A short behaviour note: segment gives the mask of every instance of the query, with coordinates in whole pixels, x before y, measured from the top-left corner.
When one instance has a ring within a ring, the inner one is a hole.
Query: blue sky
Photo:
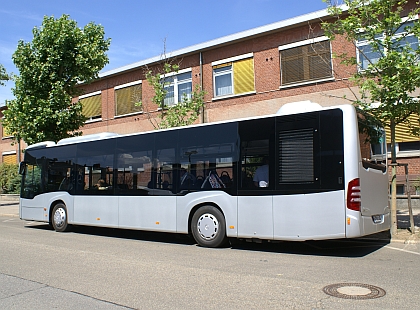
[[[15,51],[19,40],[29,42],[33,40],[32,29],[41,25],[44,16],[53,16],[57,18],[66,13],[82,27],[91,21],[104,26],[106,38],[111,38],[111,43],[108,55],[110,62],[102,71],[106,71],[162,54],[164,41],[166,40],[166,51],[169,52],[246,30],[327,8],[323,0],[162,0],[158,1],[142,0],[119,0],[115,1],[101,0],[44,0],[40,1],[26,0],[5,1],[0,7],[0,62],[8,72],[19,73],[12,61],[12,55]],[[14,99],[11,90],[14,82],[8,82],[6,86],[0,86],[0,106],[8,99]]]

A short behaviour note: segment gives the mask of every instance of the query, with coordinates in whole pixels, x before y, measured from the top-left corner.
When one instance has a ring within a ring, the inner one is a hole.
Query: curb
[[[420,244],[420,240],[401,239],[391,239],[390,241],[391,243],[395,243],[412,244]]]
[[[13,214],[1,214],[0,212],[0,216],[4,216],[15,217],[19,218],[19,215]]]

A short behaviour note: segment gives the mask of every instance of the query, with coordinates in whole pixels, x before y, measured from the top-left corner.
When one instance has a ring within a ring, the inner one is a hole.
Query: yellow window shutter
[[[229,62],[225,63],[213,66],[212,68],[214,69],[212,70],[217,69],[230,66],[231,64],[232,66],[232,62]]]
[[[141,101],[142,97],[142,93],[141,84],[140,85],[136,85],[122,88],[115,90],[115,115],[122,115],[141,111],[141,107],[136,106],[135,104]]]
[[[420,140],[420,137],[416,136],[413,136],[410,131],[408,124],[399,124],[396,126],[396,130],[395,134],[396,138],[396,142],[415,142]],[[419,115],[414,115],[414,114],[409,117],[409,122],[413,124],[418,126],[419,122]],[[386,132],[387,143],[391,143],[391,135],[389,126],[386,126],[385,130]]]
[[[8,155],[3,155],[3,158],[2,159],[4,164],[16,164],[17,162],[17,154],[6,154]]]
[[[101,101],[101,95],[96,95],[81,99],[81,101],[83,106],[83,110],[82,112],[84,116],[88,118],[99,117],[101,116],[101,110],[102,106]]]
[[[6,127],[3,126],[2,129],[3,127],[3,133],[2,137],[9,137],[14,136],[14,134],[8,131]]]
[[[234,86],[234,94],[238,94],[250,92],[255,90],[254,81],[254,73],[253,58],[249,58],[234,62],[233,66]]]

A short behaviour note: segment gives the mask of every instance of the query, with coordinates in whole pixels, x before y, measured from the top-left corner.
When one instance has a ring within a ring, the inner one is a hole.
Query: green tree
[[[32,42],[19,41],[17,49],[13,55],[13,60],[20,73],[15,79],[15,87],[12,91],[16,99],[6,103],[7,108],[4,112],[3,124],[9,133],[13,134],[16,141],[23,139],[26,143],[31,144],[46,140],[57,141],[63,138],[82,134],[77,130],[84,124],[85,118],[82,113],[82,106],[80,102],[72,103],[72,97],[76,96],[81,92],[76,86],[80,82],[88,83],[98,77],[98,72],[109,62],[106,52],[109,48],[110,39],[105,39],[103,27],[92,22],[81,28],[77,27],[76,21],[69,19],[69,15],[64,15],[57,19],[45,16],[41,26],[33,29],[33,38]]]
[[[9,164],[4,163],[0,164],[0,192],[6,194],[18,194],[20,191],[21,181],[21,177],[18,173],[18,165],[16,164]]]
[[[6,70],[2,64],[0,64],[0,86],[4,86],[4,81],[7,81],[11,79],[11,78],[9,74],[7,74]]]
[[[397,230],[396,207],[396,152],[395,129],[397,124],[408,122],[409,115],[420,115],[420,109],[419,96],[414,92],[420,88],[420,50],[418,46],[420,34],[420,23],[416,17],[419,12],[419,4],[417,0],[415,8],[408,12],[404,11],[409,3],[415,1],[403,0],[345,0],[346,12],[342,10],[342,6],[335,5],[328,1],[330,14],[335,18],[332,22],[324,22],[322,26],[327,36],[332,40],[339,34],[350,42],[354,43],[359,55],[369,63],[353,75],[353,82],[359,87],[361,95],[355,102],[356,106],[367,115],[380,120],[390,129],[391,137],[391,160],[392,168],[391,191],[391,219],[392,223],[391,234],[395,234]],[[357,59],[346,54],[337,55],[345,65],[359,65]],[[370,50],[359,47],[356,43],[362,40],[368,43]],[[420,124],[410,124],[414,134],[418,133]],[[408,17],[408,20],[403,19],[404,15]]]

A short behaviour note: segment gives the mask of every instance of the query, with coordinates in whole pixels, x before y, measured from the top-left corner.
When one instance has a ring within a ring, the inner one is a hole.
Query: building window
[[[330,42],[324,37],[313,39],[295,43],[279,47],[281,63],[281,86],[302,83],[333,78],[332,69],[331,53]]]
[[[5,128],[3,124],[2,129],[2,137],[3,139],[8,138],[10,138],[14,136],[14,134],[9,132],[6,127]]]
[[[244,55],[212,63],[213,72],[214,94],[215,97],[243,94],[253,92],[255,91],[254,78],[254,70],[253,53]]]
[[[419,156],[420,154],[420,140],[419,136],[412,134],[411,129],[412,127],[416,127],[416,124],[419,124],[420,115],[416,114],[412,114],[407,118],[406,122],[397,124],[395,130],[396,152],[398,158],[404,157]],[[388,149],[388,156],[390,156],[391,150],[391,132],[389,126],[385,126],[386,138]]]
[[[165,78],[164,82],[165,84],[166,96],[164,100],[164,106],[172,106],[181,102],[182,102],[183,98],[191,99],[192,89],[192,78],[191,71],[186,72],[182,72],[178,74],[169,76]]]
[[[140,112],[142,111],[141,106],[137,105],[142,101],[142,85],[140,81],[137,82],[123,85],[122,85],[115,88],[115,115],[117,116]]]
[[[396,195],[405,195],[406,193],[406,189],[404,184],[397,184],[396,189]],[[390,184],[389,191],[390,192],[392,191],[391,186]]]
[[[367,40],[362,36],[356,41],[357,49],[357,55],[359,67],[360,70],[366,70],[370,64],[374,64],[378,62],[382,55],[386,52],[382,46],[376,49],[374,47],[369,40]],[[404,22],[401,26],[395,33],[393,37],[393,41],[395,45],[394,48],[398,49],[400,47],[408,45],[414,51],[418,49],[419,41],[417,37],[413,33],[407,34],[406,27],[414,27],[414,20]],[[382,39],[385,37],[379,35],[377,39]]]
[[[420,148],[420,141],[414,141],[412,142],[399,142],[399,151],[402,152],[419,152]]]
[[[102,118],[101,117],[101,111],[102,107],[101,100],[101,92],[96,92],[94,93],[78,97],[81,102],[83,107],[82,111],[83,115],[87,118],[87,121],[89,121]]]
[[[16,164],[17,162],[17,155],[14,151],[13,153],[3,154],[2,155],[2,163],[7,164]]]

